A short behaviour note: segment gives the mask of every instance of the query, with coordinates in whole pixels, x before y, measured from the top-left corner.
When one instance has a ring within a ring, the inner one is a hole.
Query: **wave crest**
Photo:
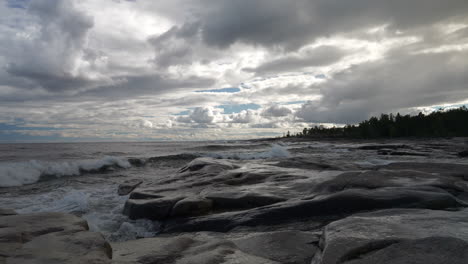
[[[109,156],[101,159],[95,160],[66,161],[56,162],[39,161],[33,160],[25,162],[10,162],[0,163],[0,187],[9,187],[18,186],[35,183],[41,179],[41,177],[51,177],[74,176],[80,175],[84,173],[101,172],[113,168],[128,168],[132,166],[127,159],[117,157]]]

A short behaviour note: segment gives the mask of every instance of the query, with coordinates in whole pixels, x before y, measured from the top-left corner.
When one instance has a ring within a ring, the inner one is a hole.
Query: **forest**
[[[378,117],[371,117],[370,119],[363,121],[356,125],[347,125],[343,127],[335,127],[327,128],[323,126],[316,126],[309,128],[304,128],[302,132],[292,134],[288,131],[283,137],[341,138],[388,138],[411,137],[464,137],[468,136],[468,108],[464,106],[456,109],[444,110],[439,110],[426,115],[420,112],[418,115],[382,114]]]

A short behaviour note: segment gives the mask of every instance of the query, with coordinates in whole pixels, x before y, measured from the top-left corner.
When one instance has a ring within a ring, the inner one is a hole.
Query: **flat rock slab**
[[[137,219],[144,218],[154,220],[164,220],[170,216],[172,209],[177,202],[185,198],[186,197],[162,197],[164,198],[148,199],[131,199],[127,200],[125,204],[123,213],[131,219]]]
[[[420,208],[439,209],[463,207],[465,204],[446,192],[436,188],[426,188],[422,189],[389,187],[370,190],[351,189],[327,195],[316,197],[309,199],[297,199],[258,208],[243,211],[222,213],[219,214],[186,219],[181,221],[174,221],[166,226],[165,232],[185,232],[210,231],[225,232],[239,226],[253,226],[270,225],[284,223],[289,223],[306,219],[335,219],[358,212],[391,208]]]
[[[0,263],[16,264],[59,263],[90,263],[103,264],[110,263],[112,255],[112,250],[101,234],[88,231],[88,226],[86,221],[78,217],[69,214],[57,213],[39,213],[35,214],[0,216]]]
[[[258,193],[237,191],[238,192],[223,191],[225,192],[215,192],[206,194],[205,197],[213,202],[213,208],[216,210],[243,209],[246,209],[264,206],[273,204],[287,200],[285,199],[274,195]]]
[[[466,263],[468,235],[468,210],[454,211],[423,210],[409,209],[394,209],[380,211],[352,216],[332,223],[325,228],[322,238],[323,253],[316,255],[315,263],[327,264],[346,263],[431,263],[437,264],[452,263]],[[451,245],[452,249],[448,249],[447,245]],[[460,262],[460,258],[465,260],[465,262]]]
[[[317,235],[309,232],[292,231],[284,232],[248,233],[225,234],[221,233],[210,233],[206,232],[185,234],[173,236],[163,236],[111,244],[114,250],[114,263],[118,264],[137,263],[161,263],[170,264],[175,263],[180,264],[184,263],[211,264],[235,263],[258,264],[309,264],[316,250]]]

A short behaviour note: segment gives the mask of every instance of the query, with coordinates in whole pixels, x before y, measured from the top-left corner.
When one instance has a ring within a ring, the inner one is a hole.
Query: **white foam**
[[[72,191],[64,196],[62,199],[54,201],[50,207],[45,210],[46,211],[56,212],[79,213],[86,213],[89,208],[89,204],[88,200],[90,195],[81,191]]]
[[[285,146],[283,146],[276,144],[272,144],[272,146],[270,150],[269,151],[252,153],[245,152],[235,153],[214,153],[208,154],[208,156],[216,158],[228,159],[249,160],[258,159],[281,158],[287,158],[291,156],[289,152]]]
[[[133,221],[130,220],[122,223],[117,231],[111,234],[108,238],[109,240],[114,242],[123,241],[133,240],[139,238],[153,237],[156,235],[158,228],[158,224],[149,220],[145,219],[140,219]]]
[[[95,160],[64,161],[58,162],[39,161],[33,160],[26,162],[8,162],[0,163],[0,187],[6,187],[19,186],[27,184],[31,184],[39,181],[40,177],[45,175],[58,177],[67,176],[74,176],[79,175],[84,172],[88,172],[101,169],[107,166],[114,167],[127,168],[131,167],[130,163],[124,158],[108,156],[101,159]]]

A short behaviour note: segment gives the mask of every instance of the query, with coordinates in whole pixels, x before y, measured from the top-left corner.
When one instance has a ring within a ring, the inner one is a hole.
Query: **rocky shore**
[[[154,237],[121,242],[107,243],[100,234],[88,231],[86,221],[72,215],[55,213],[20,215],[8,210],[0,210],[0,263],[173,263],[252,263],[325,264],[410,263],[417,264],[468,263],[468,166],[458,160],[465,158],[458,154],[465,145],[442,146],[434,145],[425,148],[386,144],[368,144],[350,149],[361,155],[394,155],[403,157],[397,161],[371,165],[340,160],[325,161],[307,153],[314,150],[301,150],[304,154],[281,159],[259,160],[235,160],[206,158],[196,158],[172,175],[149,182],[131,180],[123,183],[117,192],[122,195],[129,195],[122,213],[132,219],[150,219],[160,223],[159,233]],[[448,157],[437,163],[426,157],[430,155],[434,152],[446,153]]]

